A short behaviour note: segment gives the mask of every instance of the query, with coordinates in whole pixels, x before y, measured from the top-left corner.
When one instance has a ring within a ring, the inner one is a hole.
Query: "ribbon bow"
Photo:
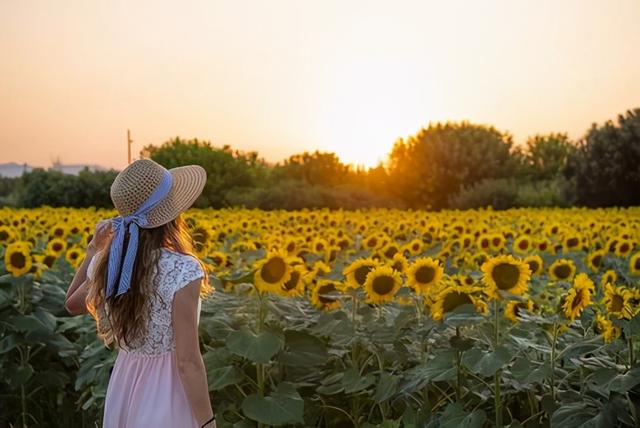
[[[147,213],[167,196],[171,190],[173,178],[169,171],[165,170],[161,181],[148,198],[134,213],[128,216],[118,216],[111,219],[111,223],[114,234],[110,247],[106,288],[106,297],[110,297],[114,292],[114,288],[117,280],[118,286],[115,295],[121,295],[129,290],[138,246],[139,227],[145,227],[148,223]],[[122,258],[125,234],[128,227],[129,239],[126,249],[124,260]]]

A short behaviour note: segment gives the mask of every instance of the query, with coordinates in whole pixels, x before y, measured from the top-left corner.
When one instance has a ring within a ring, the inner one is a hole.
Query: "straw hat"
[[[149,197],[159,184],[167,169],[153,160],[147,159],[141,159],[133,162],[118,174],[111,186],[110,195],[115,207],[123,217],[133,214]],[[182,212],[190,207],[201,193],[206,182],[206,171],[200,165],[189,165],[173,168],[168,170],[172,177],[172,186],[167,196],[150,210],[147,214],[148,224],[142,228],[154,228],[165,224],[174,219]]]

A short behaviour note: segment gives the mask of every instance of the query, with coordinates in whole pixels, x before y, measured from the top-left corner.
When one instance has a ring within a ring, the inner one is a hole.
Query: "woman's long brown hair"
[[[89,289],[87,299],[87,308],[96,321],[98,335],[107,346],[114,342],[128,346],[137,342],[146,332],[149,310],[149,301],[156,292],[153,280],[154,269],[156,268],[161,252],[155,250],[165,247],[177,252],[194,256],[199,260],[205,273],[204,281],[201,286],[201,295],[206,295],[211,290],[206,267],[193,252],[193,241],[186,223],[181,214],[175,219],[157,228],[139,229],[138,248],[130,288],[127,292],[118,296],[105,297],[110,241],[106,243],[106,247],[96,257],[93,280],[89,282]],[[125,239],[125,247],[128,240],[128,233]]]

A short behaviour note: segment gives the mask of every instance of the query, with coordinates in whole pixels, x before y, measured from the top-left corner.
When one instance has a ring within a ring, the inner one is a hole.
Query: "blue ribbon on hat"
[[[119,283],[115,295],[117,296],[129,291],[133,269],[137,252],[139,227],[143,227],[148,224],[147,213],[167,196],[171,190],[173,179],[171,173],[166,169],[159,184],[143,204],[132,214],[128,216],[118,216],[111,219],[112,229],[114,233],[110,248],[106,289],[106,296],[109,297],[113,294],[116,280],[119,276]],[[127,226],[130,235],[124,259],[122,260],[125,232]]]

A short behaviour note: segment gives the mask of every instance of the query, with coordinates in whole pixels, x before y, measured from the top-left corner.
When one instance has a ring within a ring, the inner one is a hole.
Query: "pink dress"
[[[105,398],[103,428],[172,427],[198,427],[179,376],[176,360],[172,321],[172,303],[175,292],[193,280],[205,276],[199,261],[192,256],[176,252],[163,247],[157,268],[154,272],[154,282],[157,292],[151,301],[146,335],[128,348],[120,347],[110,378]],[[87,270],[89,277],[93,274],[93,263],[94,257]],[[199,321],[200,302],[197,309]]]

